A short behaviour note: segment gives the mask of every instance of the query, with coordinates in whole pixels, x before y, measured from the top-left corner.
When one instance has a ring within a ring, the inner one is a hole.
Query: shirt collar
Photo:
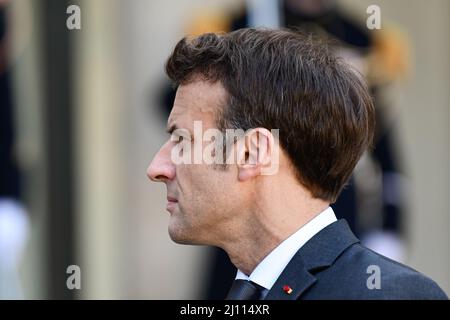
[[[329,207],[319,214],[282,242],[261,261],[249,276],[247,276],[239,270],[237,272],[236,279],[240,279],[249,280],[263,287],[269,291],[289,262],[295,254],[307,241],[324,228],[337,220],[332,208]]]

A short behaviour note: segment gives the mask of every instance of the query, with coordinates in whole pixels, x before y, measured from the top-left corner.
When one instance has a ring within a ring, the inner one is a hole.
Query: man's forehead
[[[206,81],[197,80],[179,86],[176,95],[172,111],[168,120],[168,128],[175,125],[178,127],[183,126],[192,126],[191,122],[199,120],[206,121],[206,118],[215,119],[215,116],[218,110],[223,107],[227,94],[220,82],[211,83]]]

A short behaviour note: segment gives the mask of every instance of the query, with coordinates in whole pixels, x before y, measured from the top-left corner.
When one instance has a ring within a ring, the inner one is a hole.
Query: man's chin
[[[171,240],[178,244],[189,245],[193,245],[198,244],[200,243],[196,243],[195,239],[192,239],[192,237],[188,236],[189,233],[183,230],[174,230],[174,228],[169,227],[169,229],[168,229]]]
[[[184,230],[180,232],[180,230],[174,230],[169,227],[169,235],[172,241],[173,241],[178,244],[187,245],[212,245],[210,242],[205,239],[202,239],[197,236],[198,234],[195,232]]]

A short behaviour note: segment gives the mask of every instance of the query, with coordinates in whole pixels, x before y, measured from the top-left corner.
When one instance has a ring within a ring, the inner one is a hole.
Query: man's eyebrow
[[[167,133],[171,135],[174,131],[178,129],[179,128],[175,125],[177,124],[173,124],[169,126],[166,130]]]

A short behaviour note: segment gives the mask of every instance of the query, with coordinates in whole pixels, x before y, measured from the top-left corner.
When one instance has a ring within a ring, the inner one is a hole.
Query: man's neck
[[[246,275],[250,275],[260,262],[282,242],[311,220],[321,212],[327,208],[329,204],[322,201],[313,200],[292,206],[290,208],[285,205],[273,205],[278,202],[272,202],[264,208],[259,205],[257,210],[245,224],[245,231],[239,232],[239,236],[228,242],[223,244],[222,248],[226,251],[234,265]]]

